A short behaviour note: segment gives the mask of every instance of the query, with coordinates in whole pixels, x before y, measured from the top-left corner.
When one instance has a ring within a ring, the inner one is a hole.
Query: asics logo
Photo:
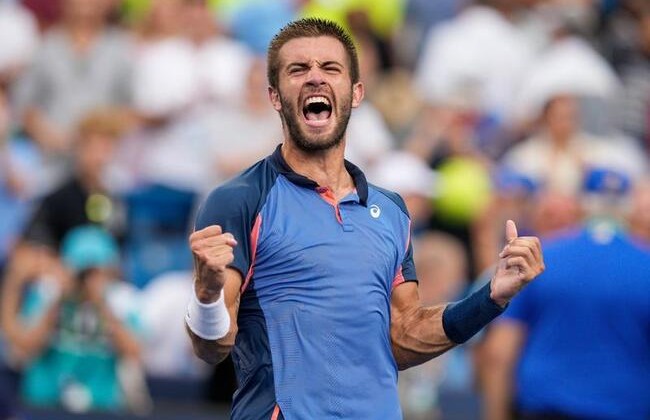
[[[379,218],[379,217],[381,213],[381,209],[376,205],[371,205],[369,209],[371,217],[375,218],[375,219]]]

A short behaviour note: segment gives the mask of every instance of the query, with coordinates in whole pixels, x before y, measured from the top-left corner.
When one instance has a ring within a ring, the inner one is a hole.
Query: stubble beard
[[[308,136],[301,128],[298,119],[298,114],[295,106],[280,94],[280,99],[282,107],[280,113],[283,124],[288,131],[289,137],[300,150],[309,154],[315,154],[335,148],[340,145],[343,140],[351,114],[351,93],[350,96],[344,99],[338,109],[334,132],[329,136],[325,137],[317,135],[315,136]]]

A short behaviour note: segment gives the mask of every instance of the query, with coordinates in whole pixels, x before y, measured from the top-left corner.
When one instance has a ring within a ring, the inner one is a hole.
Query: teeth
[[[323,103],[329,106],[330,104],[329,100],[325,97],[321,96],[316,96],[312,97],[309,97],[305,102],[306,106],[307,105],[314,103]]]

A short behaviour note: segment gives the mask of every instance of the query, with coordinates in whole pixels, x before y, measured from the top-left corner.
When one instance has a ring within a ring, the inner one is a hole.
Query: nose
[[[316,87],[325,84],[325,80],[323,72],[318,66],[312,66],[309,71],[306,84]]]

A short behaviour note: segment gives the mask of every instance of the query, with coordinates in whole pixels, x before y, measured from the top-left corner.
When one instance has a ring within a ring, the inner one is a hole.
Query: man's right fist
[[[233,248],[238,244],[232,234],[223,232],[220,226],[216,225],[212,225],[192,233],[189,238],[190,248],[194,256],[196,276],[195,289],[199,300],[204,303],[209,303],[217,300],[225,282],[225,272],[228,265],[234,261]]]

